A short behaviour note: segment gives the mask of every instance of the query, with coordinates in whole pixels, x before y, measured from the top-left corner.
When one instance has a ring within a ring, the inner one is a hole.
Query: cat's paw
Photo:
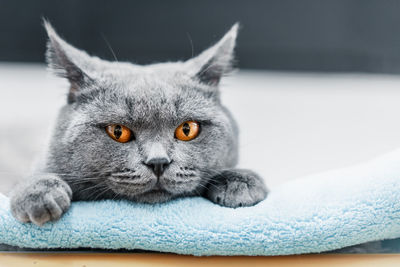
[[[227,170],[222,171],[211,179],[208,186],[207,197],[213,202],[223,206],[235,208],[237,207],[252,206],[265,199],[268,193],[263,181],[258,175],[251,171],[239,169]]]
[[[68,209],[70,205],[72,196],[72,192],[69,186],[63,181],[57,178],[46,177],[41,179],[36,179],[30,184],[17,189],[12,195],[10,203],[11,205],[11,213],[16,219],[22,222],[31,222],[39,226],[40,226],[49,221],[58,220]]]

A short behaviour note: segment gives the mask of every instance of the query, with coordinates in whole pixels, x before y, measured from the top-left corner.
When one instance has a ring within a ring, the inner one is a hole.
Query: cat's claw
[[[211,179],[208,187],[207,196],[214,203],[224,206],[234,208],[254,205],[266,198],[268,191],[264,184],[263,180],[255,173],[249,170],[237,169],[233,170],[226,170],[222,171]]]
[[[63,181],[57,178],[49,177],[44,177],[40,179],[34,179],[35,182],[16,190],[11,197],[11,212],[16,219],[22,222],[31,222],[39,226],[41,226],[47,222],[57,220],[69,209],[72,196],[72,192],[69,186]]]

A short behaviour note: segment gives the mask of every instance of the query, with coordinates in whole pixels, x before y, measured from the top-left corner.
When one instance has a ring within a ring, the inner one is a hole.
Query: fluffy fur
[[[67,103],[60,111],[48,152],[45,167],[33,175],[30,180],[19,185],[12,195],[11,202],[12,213],[20,221],[41,225],[48,221],[60,218],[73,200],[92,200],[108,198],[123,198],[138,202],[153,203],[163,202],[179,197],[201,195],[216,203],[229,207],[248,206],[263,200],[267,192],[262,180],[257,174],[248,170],[233,169],[237,162],[238,154],[238,130],[235,122],[228,110],[221,104],[218,88],[220,78],[231,70],[238,25],[234,25],[220,41],[196,57],[184,62],[165,63],[142,66],[126,63],[104,61],[75,48],[60,38],[48,22],[44,23],[49,37],[47,59],[50,67],[57,75],[67,78],[70,84]],[[175,128],[188,119],[200,122],[201,131],[198,137],[188,142],[180,141],[174,137]],[[133,131],[135,139],[127,143],[116,142],[106,134],[105,127],[111,124],[123,124]],[[146,163],[153,159],[163,159],[168,163],[163,174],[158,178]]]

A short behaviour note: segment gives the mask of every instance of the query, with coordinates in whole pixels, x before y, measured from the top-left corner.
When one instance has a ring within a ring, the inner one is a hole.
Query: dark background
[[[51,0],[27,1],[0,0],[0,61],[44,62],[45,34],[41,24],[41,16],[48,18],[61,35],[74,45],[106,59],[114,59],[105,39],[109,42],[119,60],[128,60],[143,64],[158,61],[186,59],[192,56],[191,38],[193,45],[195,55],[220,38],[227,29],[236,21],[241,21],[242,27],[238,41],[237,51],[240,68],[305,71],[343,71],[400,73],[400,1],[390,0],[300,0],[247,0],[200,0],[196,1],[186,0],[113,1],[99,0],[80,1],[76,0],[62,1]]]

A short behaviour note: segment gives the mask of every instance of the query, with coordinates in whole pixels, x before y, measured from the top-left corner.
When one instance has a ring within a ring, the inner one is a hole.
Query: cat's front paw
[[[19,188],[12,194],[10,203],[12,215],[18,220],[22,222],[32,222],[37,225],[40,226],[49,221],[58,220],[68,209],[70,205],[72,196],[72,192],[69,186],[63,181],[57,178],[45,177],[46,178],[36,179],[27,185]]]
[[[212,201],[220,205],[233,208],[247,206],[252,206],[265,199],[268,193],[263,181],[259,176],[250,170],[236,169],[232,170],[226,170],[222,171],[211,179],[208,186],[207,197]]]

